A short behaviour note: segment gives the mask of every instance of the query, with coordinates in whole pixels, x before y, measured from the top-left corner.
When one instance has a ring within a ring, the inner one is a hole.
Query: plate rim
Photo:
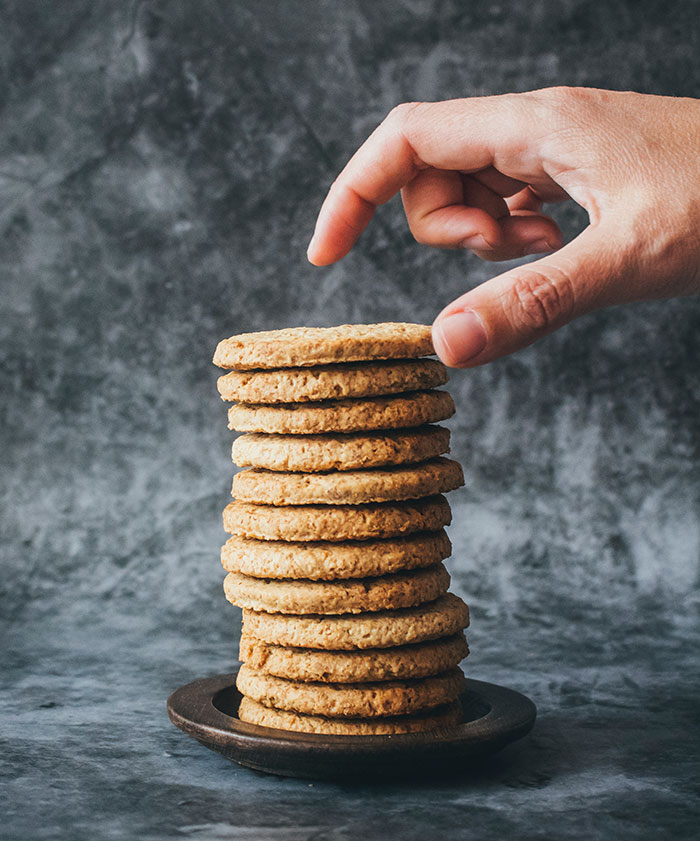
[[[351,735],[319,734],[288,731],[247,723],[218,709],[213,702],[215,696],[228,688],[239,694],[235,686],[237,668],[232,672],[196,679],[177,688],[167,699],[167,711],[172,724],[207,745],[217,743],[222,747],[234,745],[250,749],[261,743],[285,753],[301,750],[341,753],[351,747],[354,754],[400,751],[414,748],[427,749],[434,747],[445,750],[494,742],[505,745],[526,735],[534,726],[537,710],[532,700],[516,690],[467,677],[461,698],[470,694],[489,705],[489,710],[482,716],[469,722],[418,733],[382,735]],[[182,708],[194,696],[200,703],[197,717],[184,712]]]

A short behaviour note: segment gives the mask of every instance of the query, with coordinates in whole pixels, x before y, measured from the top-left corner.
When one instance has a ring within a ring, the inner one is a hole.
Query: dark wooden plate
[[[465,721],[457,726],[416,734],[380,736],[331,736],[300,733],[252,725],[238,720],[237,711],[241,697],[235,686],[236,672],[194,681],[177,689],[168,699],[167,708],[170,719],[178,727],[206,746],[247,767],[277,775],[314,779],[358,779],[451,774],[473,768],[478,760],[501,749],[530,732],[535,720],[536,708],[533,702],[520,693],[494,684],[468,679],[461,697]]]

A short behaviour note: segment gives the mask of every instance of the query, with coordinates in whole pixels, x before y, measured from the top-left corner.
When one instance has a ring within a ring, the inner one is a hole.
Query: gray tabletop
[[[539,717],[532,735],[455,780],[409,783],[336,784],[277,778],[239,767],[176,730],[167,719],[164,699],[178,684],[233,667],[232,641],[237,618],[214,596],[198,616],[154,615],[141,605],[112,604],[32,611],[11,636],[1,698],[6,725],[3,752],[4,823],[12,838],[100,838],[309,839],[402,838],[496,839],[697,838],[698,721],[697,624],[681,616],[673,619],[653,601],[622,610],[548,604],[545,622],[535,613],[518,618],[476,611],[470,640],[475,653],[464,663],[467,674],[522,690],[537,702]]]
[[[589,315],[512,358],[453,376],[452,455],[464,463],[467,486],[452,495],[453,588],[472,605],[468,675],[519,689],[534,700],[540,713],[532,735],[471,772],[448,781],[345,785],[274,778],[238,767],[175,730],[166,717],[165,699],[180,683],[233,668],[240,615],[222,597],[218,550],[231,473],[229,434],[210,361],[217,340],[237,332],[291,325],[406,320],[430,322],[439,307],[497,270],[465,254],[430,250],[413,243],[397,201],[383,207],[352,256],[325,271],[310,268],[303,255],[324,190],[356,146],[398,101],[491,93],[556,84],[585,84],[700,97],[700,26],[694,2],[363,2],[44,2],[0,3],[0,271],[1,627],[0,836],[10,839],[426,839],[692,839],[700,814],[698,766],[700,491],[700,301],[653,302]],[[575,207],[553,211],[569,237],[586,223]]]

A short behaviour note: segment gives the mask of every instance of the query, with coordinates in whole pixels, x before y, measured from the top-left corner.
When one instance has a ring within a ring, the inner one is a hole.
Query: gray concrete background
[[[697,761],[689,749],[697,736],[698,563],[700,559],[700,300],[649,303],[592,314],[511,358],[454,375],[453,455],[464,463],[468,484],[452,495],[453,585],[473,606],[471,675],[526,690],[541,708],[538,729],[528,745],[469,782],[371,790],[274,780],[228,764],[173,730],[164,715],[164,699],[180,682],[231,668],[239,615],[221,595],[220,519],[231,477],[230,441],[210,359],[217,340],[237,332],[291,325],[431,319],[442,305],[500,269],[460,253],[431,251],[413,242],[396,200],[382,209],[354,252],[336,267],[315,270],[304,258],[316,211],[334,174],[391,107],[401,100],[438,99],[570,83],[700,97],[700,5],[696,2],[388,2],[17,2],[0,2],[0,319],[2,618],[4,776],[10,837],[285,838],[421,837],[440,824],[447,838],[586,838],[691,837],[698,809]],[[569,206],[554,212],[570,237],[586,223],[582,213]]]

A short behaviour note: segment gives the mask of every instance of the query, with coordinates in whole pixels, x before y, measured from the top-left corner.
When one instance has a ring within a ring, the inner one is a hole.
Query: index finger
[[[331,187],[319,213],[314,234],[308,249],[309,260],[316,265],[327,265],[340,259],[348,253],[372,217],[377,206],[386,202],[422,170],[428,167],[473,173],[493,165],[501,172],[515,178],[523,175],[522,152],[541,130],[541,121],[523,118],[526,93],[499,96],[462,99],[431,103],[408,103],[396,107],[355,153]],[[534,167],[539,177],[544,175],[538,161]],[[527,169],[534,169],[531,157]]]

